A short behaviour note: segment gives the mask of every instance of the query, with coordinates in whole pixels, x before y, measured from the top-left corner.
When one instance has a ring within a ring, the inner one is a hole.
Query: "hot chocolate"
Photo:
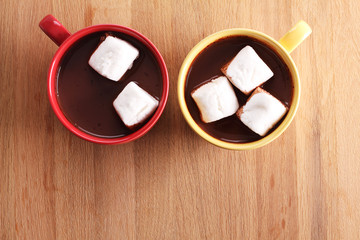
[[[138,40],[125,34],[116,32],[96,32],[85,37],[76,42],[68,52],[64,56],[61,62],[57,77],[57,95],[60,107],[70,122],[80,129],[92,135],[104,138],[112,138],[124,136],[132,132],[123,123],[117,114],[113,106],[113,102],[118,95],[129,82],[134,81],[141,87],[154,97],[159,100],[162,93],[162,77],[160,69],[155,57],[151,51]],[[139,57],[135,60],[131,69],[127,71],[119,82],[112,81],[102,76],[92,69],[88,63],[90,57],[106,33],[119,38],[128,42],[140,51]]]
[[[187,75],[185,91],[185,100],[190,113],[195,122],[205,131],[212,136],[218,139],[229,142],[250,142],[258,140],[262,137],[255,133],[243,124],[235,115],[210,123],[205,123],[201,120],[199,111],[194,101],[191,97],[191,91],[208,80],[214,78],[214,76],[222,76],[221,68],[227,63],[243,48],[248,45],[252,47],[275,75],[261,86],[261,87],[278,99],[287,107],[290,107],[291,101],[293,94],[293,84],[289,70],[287,66],[277,54],[267,45],[255,39],[249,37],[235,36],[221,39],[213,43],[203,50],[195,59]],[[234,87],[235,92],[240,105],[241,106],[245,104],[248,97],[243,93]],[[282,122],[281,119],[268,134]]]

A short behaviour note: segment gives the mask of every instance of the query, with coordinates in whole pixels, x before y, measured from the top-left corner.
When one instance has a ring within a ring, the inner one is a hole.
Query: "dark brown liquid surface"
[[[58,78],[57,91],[60,106],[68,120],[80,129],[92,135],[109,138],[118,137],[130,134],[131,132],[123,123],[117,114],[112,104],[118,95],[129,82],[134,81],[141,87],[159,100],[162,92],[162,78],[160,69],[156,60],[151,51],[138,40],[130,36],[121,33],[111,32],[112,35],[128,42],[140,51],[139,58],[135,60],[131,69],[127,71],[120,81],[116,82],[103,77],[89,66],[88,61],[91,55],[97,47],[100,42],[101,37],[105,35],[105,32],[98,32],[81,39],[73,46],[64,57],[60,65],[61,67],[58,72]]]
[[[229,117],[210,123],[206,123],[202,122],[199,111],[194,101],[191,96],[191,91],[195,88],[212,78],[223,75],[220,69],[235,56],[241,49],[247,45],[251,46],[274,73],[274,76],[262,85],[261,87],[266,90],[281,101],[289,108],[293,94],[293,84],[289,70],[285,63],[274,52],[270,47],[254,39],[247,37],[230,37],[221,39],[204,49],[195,59],[188,73],[185,89],[185,100],[192,117],[195,121],[205,132],[218,139],[229,142],[250,142],[258,140],[262,137],[255,133],[247,127],[237,118],[235,114]],[[240,106],[244,105],[248,97],[235,87],[233,87],[237,96]],[[273,129],[275,129],[281,123],[282,119]]]

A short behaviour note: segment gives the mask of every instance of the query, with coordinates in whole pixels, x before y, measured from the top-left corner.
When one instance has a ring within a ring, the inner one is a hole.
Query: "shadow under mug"
[[[277,41],[265,34],[254,30],[249,29],[237,28],[224,30],[213,34],[200,41],[188,54],[184,60],[179,73],[178,80],[178,99],[181,110],[185,119],[192,129],[200,136],[209,142],[217,146],[228,149],[237,150],[247,150],[261,147],[271,142],[281,135],[286,129],[287,129],[294,117],[299,105],[301,88],[300,87],[300,80],[297,68],[290,55],[291,52],[306,38],[310,35],[312,31],[308,24],[303,21],[300,21],[278,41]],[[264,43],[270,47],[284,62],[288,66],[293,83],[294,86],[292,100],[289,110],[286,116],[279,126],[276,129],[266,136],[256,141],[243,143],[235,143],[223,141],[212,136],[202,129],[195,121],[191,115],[185,100],[185,88],[188,74],[193,62],[202,51],[214,42],[227,37],[235,37],[238,36],[243,36],[250,37]]]
[[[148,132],[153,127],[160,117],[165,107],[167,101],[169,89],[169,79],[166,65],[160,53],[151,41],[140,33],[130,28],[118,25],[108,24],[95,25],[83,29],[71,35],[68,30],[55,18],[51,15],[46,15],[39,24],[40,27],[48,36],[52,40],[59,46],[59,48],[52,59],[48,74],[48,94],[51,105],[56,115],[62,124],[73,133],[79,137],[91,142],[105,144],[117,144],[129,142],[139,138]],[[95,32],[117,32],[125,34],[138,40],[153,54],[160,68],[162,79],[162,91],[158,107],[150,119],[140,128],[134,132],[128,135],[114,138],[104,138],[92,135],[81,130],[67,119],[59,105],[57,94],[57,75],[63,56],[70,50],[73,45],[81,39]]]

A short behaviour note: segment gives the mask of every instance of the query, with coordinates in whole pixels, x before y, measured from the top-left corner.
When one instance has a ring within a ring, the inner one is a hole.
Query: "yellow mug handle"
[[[287,51],[289,53],[290,53],[303,41],[311,34],[312,30],[311,28],[305,21],[301,20],[289,31],[278,41]]]

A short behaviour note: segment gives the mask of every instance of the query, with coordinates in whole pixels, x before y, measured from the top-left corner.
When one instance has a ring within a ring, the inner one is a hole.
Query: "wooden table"
[[[0,239],[217,239],[360,239],[360,109],[359,105],[360,79],[359,72],[360,4],[357,0],[279,1],[246,0],[222,1],[142,1],[138,0],[118,1],[85,0],[41,1],[24,1],[0,0],[0,6],[0,193]],[[260,149],[242,152],[225,150],[211,145],[193,132],[182,117],[177,100],[177,75],[183,60],[190,49],[205,36],[226,28],[243,27],[256,29],[278,39],[300,19],[306,20],[313,29],[313,34],[291,54],[298,67],[302,83],[301,104],[294,121],[286,132],[274,142]],[[170,77],[170,91],[168,103],[160,120],[150,132],[135,142],[123,145],[107,146],[89,143],[71,134],[55,117],[47,98],[46,83],[48,67],[57,47],[38,29],[38,22],[50,12],[72,32],[91,25],[103,23],[121,24],[136,29],[151,39],[161,52],[167,64]]]

